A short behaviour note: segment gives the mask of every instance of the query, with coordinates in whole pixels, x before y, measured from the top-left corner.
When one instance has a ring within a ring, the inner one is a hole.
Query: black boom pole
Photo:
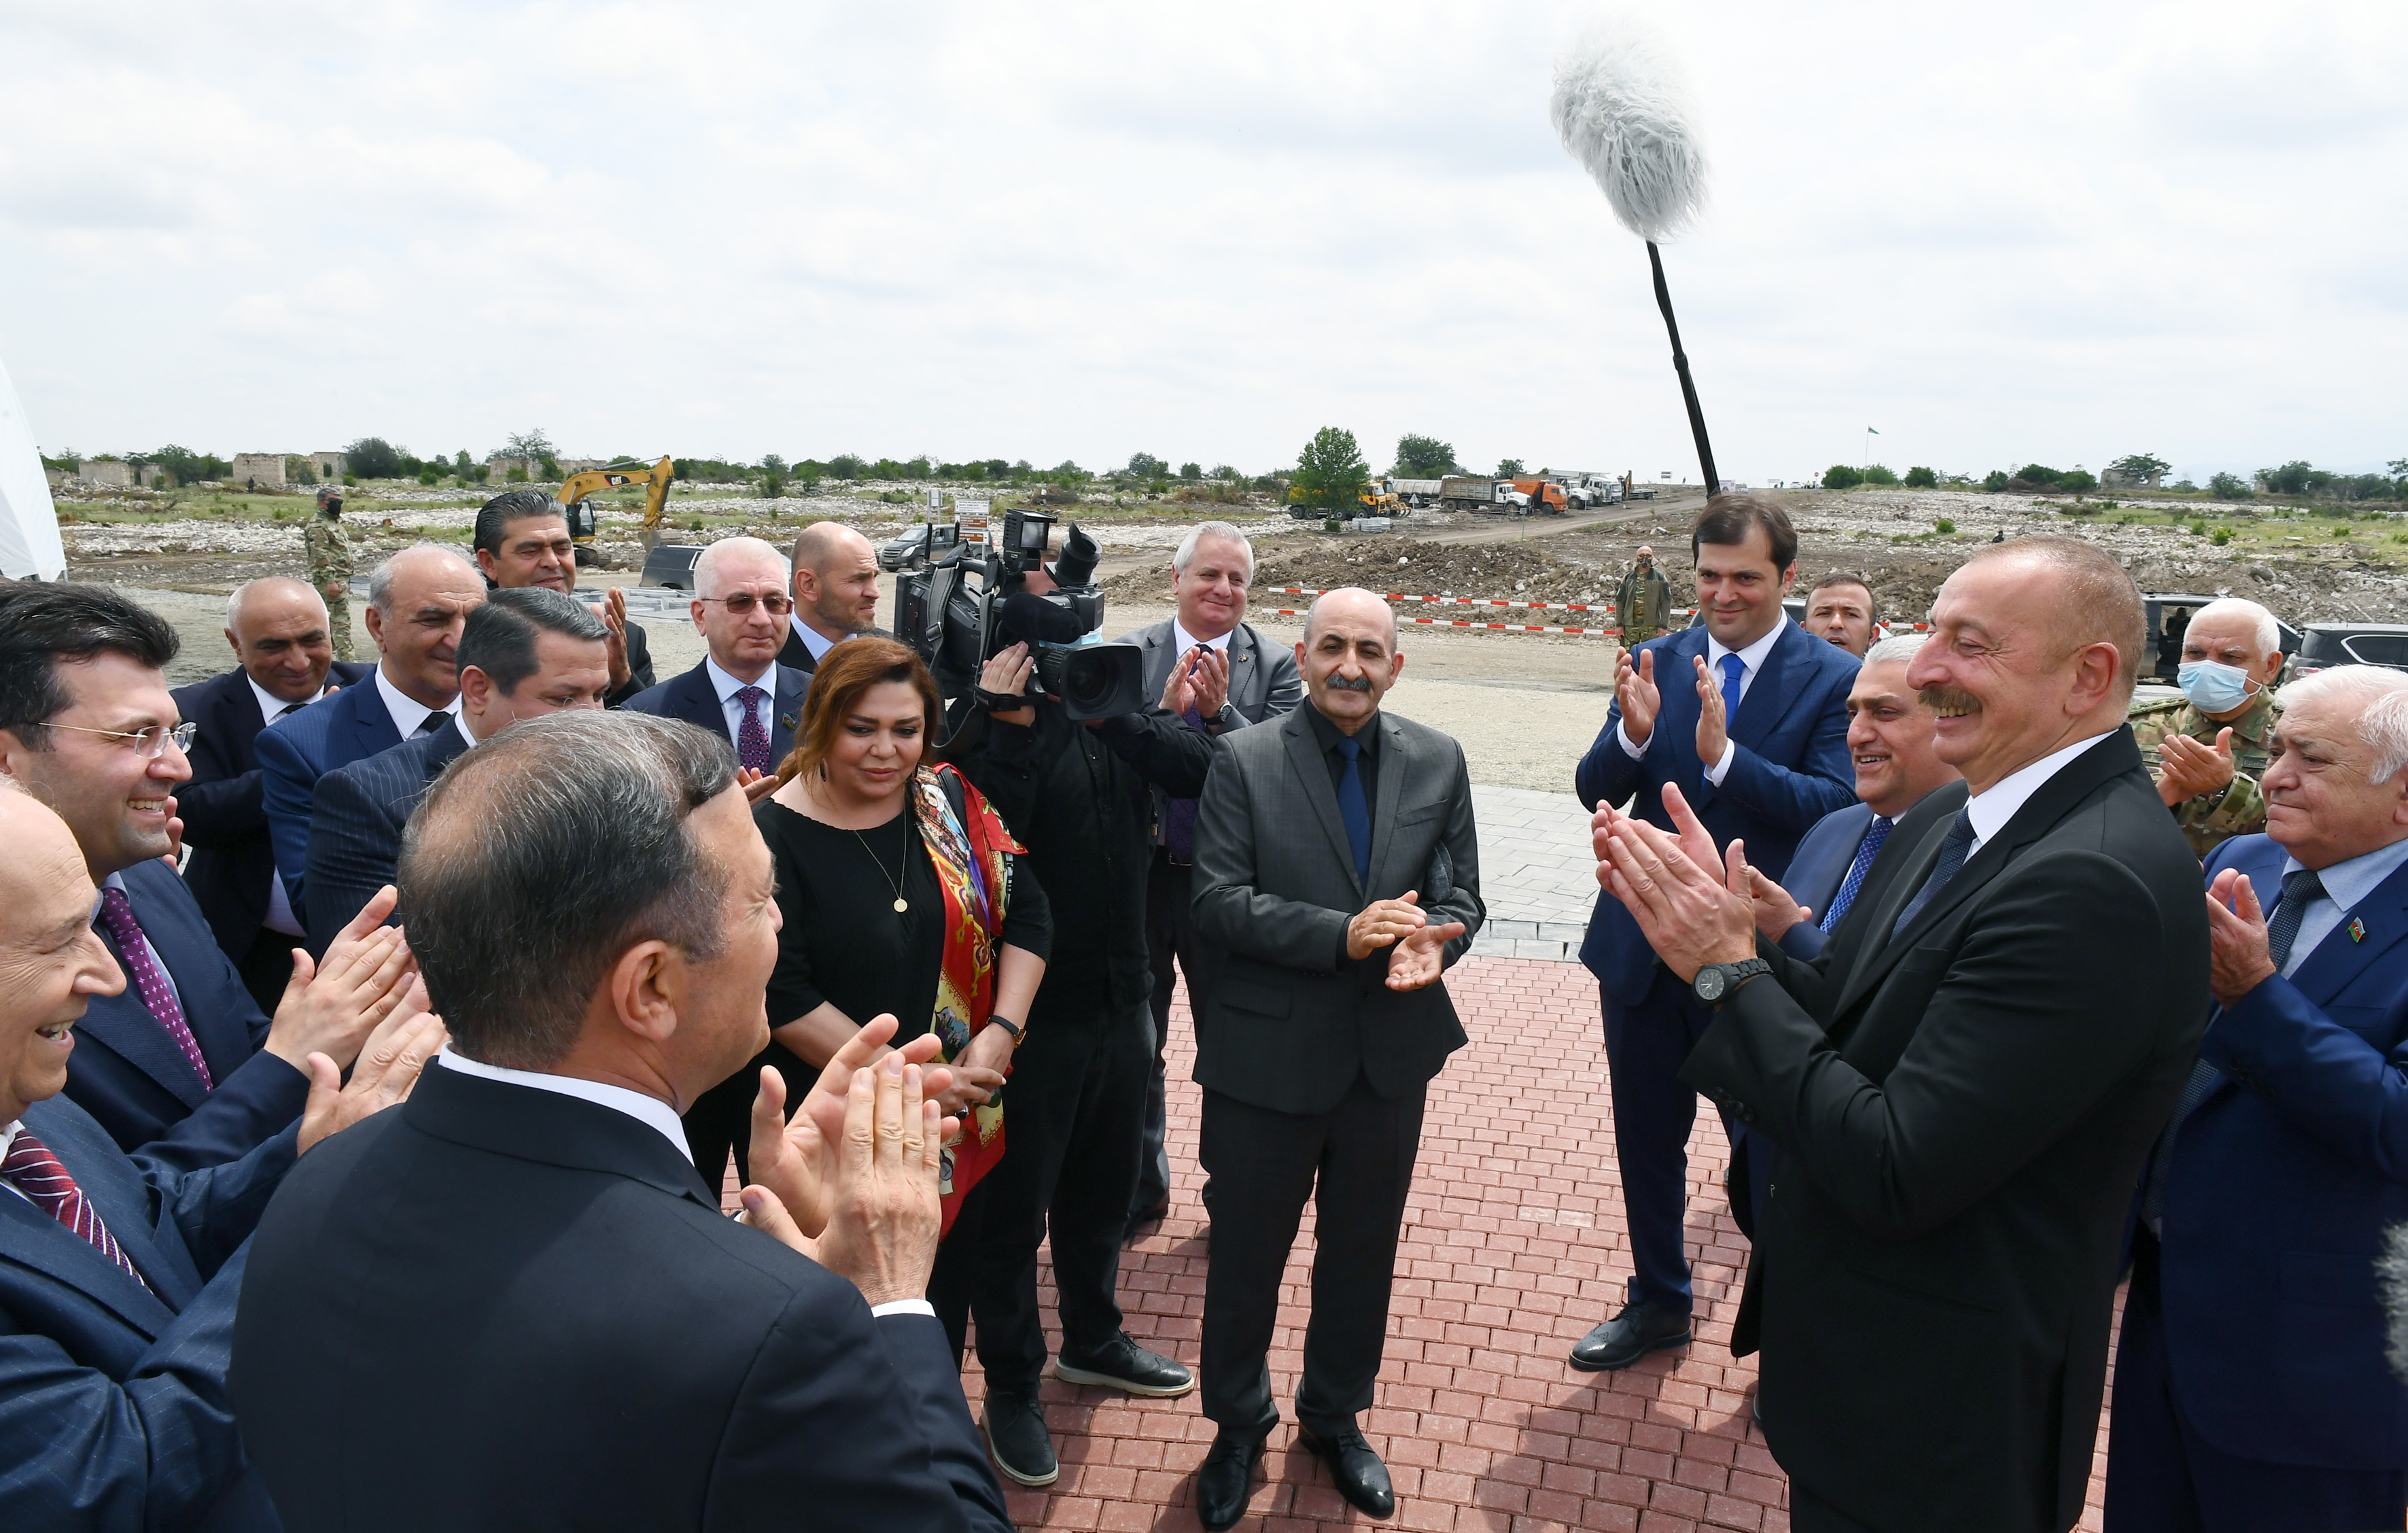
[[[1652,239],[1646,243],[1653,271],[1655,293],[1670,336],[1674,365],[1678,375],[1709,497],[1719,493],[1720,482],[1700,407],[1685,353],[1683,350],[1657,246]]]

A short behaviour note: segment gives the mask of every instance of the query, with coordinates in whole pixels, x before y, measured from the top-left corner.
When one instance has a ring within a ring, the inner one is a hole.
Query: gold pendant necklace
[[[894,890],[896,896],[892,905],[893,910],[899,914],[909,912],[909,903],[902,894],[898,881],[888,875],[881,860],[858,830],[854,829],[853,834],[882,875]],[[907,842],[905,869],[908,874],[908,846]]]

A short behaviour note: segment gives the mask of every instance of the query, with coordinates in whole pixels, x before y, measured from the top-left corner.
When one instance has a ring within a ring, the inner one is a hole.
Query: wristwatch
[[[1734,964],[1706,965],[1698,969],[1693,981],[1693,991],[1699,1000],[1709,1005],[1717,1005],[1733,990],[1749,979],[1772,971],[1770,963],[1759,957],[1752,957]]]

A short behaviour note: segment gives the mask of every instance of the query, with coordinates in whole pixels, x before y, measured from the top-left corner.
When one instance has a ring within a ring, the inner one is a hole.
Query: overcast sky
[[[484,452],[538,425],[569,454],[999,456],[1114,466],[1138,451],[1258,471],[1289,463],[1317,426],[1351,428],[1381,468],[1401,431],[1440,436],[1465,461],[1697,474],[1642,251],[1557,144],[1545,117],[1552,62],[1593,9],[1550,3],[878,4],[156,4],[0,2],[0,351],[45,450],[312,451],[379,434],[423,453]],[[1951,470],[2084,465],[2147,450],[2197,472],[2298,458],[2359,469],[2408,453],[2400,359],[2408,352],[2408,5],[2030,0],[2014,7],[1725,0],[1660,8],[1694,74],[1713,170],[1713,209],[1665,259],[1723,474],[1762,483],[1862,458]]]

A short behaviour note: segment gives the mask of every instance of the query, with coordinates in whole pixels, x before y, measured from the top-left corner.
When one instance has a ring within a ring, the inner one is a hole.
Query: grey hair
[[[2280,626],[2273,613],[2261,604],[2243,597],[2223,597],[2206,604],[2196,610],[2189,620],[2192,627],[2208,619],[2229,616],[2245,617],[2255,624],[2257,649],[2259,657],[2274,652],[2282,647]]]
[[[620,954],[638,942],[659,938],[705,962],[724,947],[722,905],[733,871],[711,861],[693,836],[690,814],[734,784],[738,764],[726,738],[681,722],[625,711],[575,710],[523,721],[454,759],[408,822],[399,868],[400,899],[430,1001],[465,1056],[497,1067],[541,1069],[566,1056],[580,1037],[590,998]]]
[[[2359,704],[2355,723],[2360,739],[2373,751],[2374,761],[2369,774],[2371,781],[2386,781],[2408,767],[2408,675],[2380,666],[2350,665],[2318,670],[2284,687],[2282,704],[2286,709],[2330,699]]]
[[[424,540],[394,552],[373,568],[368,579],[368,606],[382,615],[390,615],[393,582],[396,565],[405,558],[423,550],[435,550],[458,562],[466,574],[482,579],[478,566],[459,550],[450,545]]]
[[[238,585],[228,596],[226,623],[229,628],[237,628],[246,595],[255,587],[269,584],[290,584],[297,587],[317,603],[322,612],[325,610],[323,597],[307,581],[282,576],[262,576],[247,580]]]
[[[1201,541],[1207,537],[1225,539],[1235,543],[1245,552],[1246,583],[1250,585],[1254,566],[1254,554],[1250,540],[1241,530],[1230,523],[1214,520],[1197,523],[1185,536],[1178,547],[1173,559],[1173,568],[1182,576],[1190,566]]]
[[[1929,636],[1921,634],[1907,634],[1885,638],[1877,641],[1869,649],[1862,661],[1863,666],[1868,666],[1879,663],[1911,663]]]
[[[721,539],[709,545],[698,557],[694,567],[695,595],[699,597],[713,597],[719,594],[718,566],[727,558],[749,555],[767,559],[776,565],[781,584],[789,580],[791,572],[786,555],[774,546],[760,538],[739,536]]]

